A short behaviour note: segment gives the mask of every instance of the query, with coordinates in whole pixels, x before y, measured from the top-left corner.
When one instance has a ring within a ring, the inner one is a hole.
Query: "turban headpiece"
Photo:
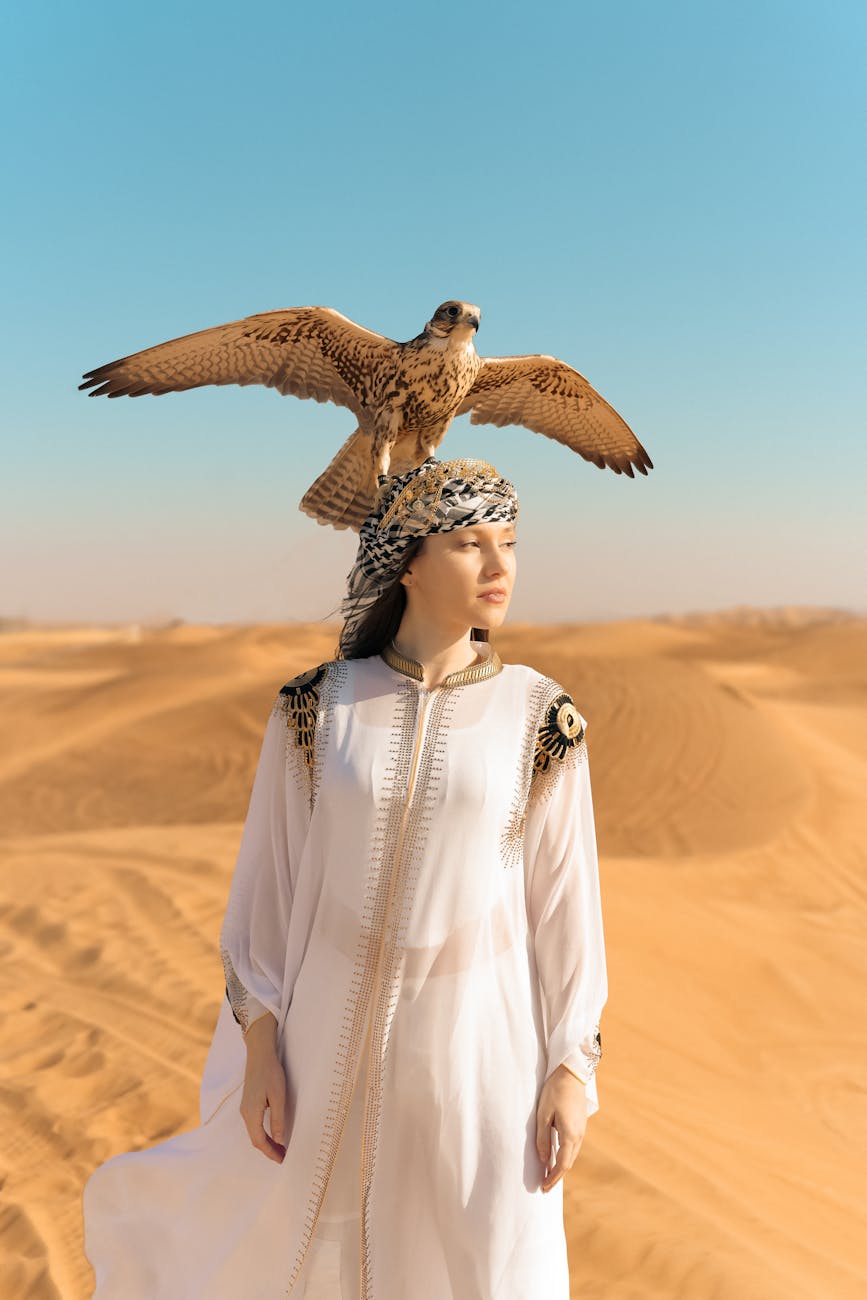
[[[359,529],[359,544],[355,563],[347,578],[347,588],[340,610],[345,622],[340,638],[341,650],[353,639],[361,618],[400,574],[407,551],[415,539],[424,535],[482,523],[516,520],[519,502],[514,486],[485,461],[465,458],[441,462],[430,456],[422,465],[398,476],[380,475],[373,508]]]

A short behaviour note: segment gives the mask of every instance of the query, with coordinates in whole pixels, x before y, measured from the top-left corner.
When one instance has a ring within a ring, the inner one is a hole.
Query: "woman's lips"
[[[479,598],[493,604],[502,604],[507,600],[507,596],[505,592],[495,591],[494,592],[482,593]]]

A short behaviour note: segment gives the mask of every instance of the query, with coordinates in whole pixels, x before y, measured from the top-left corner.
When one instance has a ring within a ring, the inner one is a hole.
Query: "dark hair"
[[[398,630],[406,607],[406,590],[400,579],[422,547],[425,537],[421,536],[413,541],[405,554],[402,565],[394,580],[362,617],[354,635],[345,645],[336,647],[335,657],[348,660],[368,657],[380,653]],[[482,641],[489,641],[488,629],[472,627],[471,639]]]

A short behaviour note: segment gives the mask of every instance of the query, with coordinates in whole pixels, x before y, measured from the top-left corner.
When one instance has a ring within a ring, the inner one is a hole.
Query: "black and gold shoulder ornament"
[[[514,866],[520,861],[527,818],[530,808],[546,802],[556,789],[567,766],[580,763],[586,757],[585,724],[571,697],[555,679],[540,677],[534,687],[531,713],[527,721],[518,780],[501,840],[501,850],[505,866]]]
[[[309,767],[313,767],[315,734],[321,688],[328,666],[326,662],[301,673],[282,686],[277,699],[290,731],[294,732],[297,744],[302,749],[304,762]]]
[[[534,772],[546,773],[554,759],[561,765],[572,750],[577,749],[585,739],[585,729],[574,702],[568,693],[562,691],[548,706],[543,720],[537,732],[533,765]]]

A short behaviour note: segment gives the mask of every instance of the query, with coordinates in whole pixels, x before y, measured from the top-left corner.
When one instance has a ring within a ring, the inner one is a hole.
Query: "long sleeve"
[[[242,1032],[269,1010],[280,1020],[287,940],[297,864],[309,822],[310,808],[309,794],[313,749],[313,726],[302,733],[298,720],[314,718],[318,681],[310,683],[311,674],[301,675],[308,680],[300,686],[293,682],[282,688],[268,718],[260,752],[220,936],[220,949],[225,975],[226,996]]]
[[[226,996],[235,1019],[240,1026],[244,1034],[253,1023],[269,1012],[269,1007],[251,995],[239,978],[227,950],[221,947],[221,955],[224,967]]]
[[[540,731],[524,837],[525,887],[546,1027],[548,1056],[546,1078],[562,1063],[585,1083],[589,1115],[598,1109],[595,1073],[601,1054],[600,1018],[608,993],[597,849],[584,720],[566,693],[561,691],[549,706]]]

